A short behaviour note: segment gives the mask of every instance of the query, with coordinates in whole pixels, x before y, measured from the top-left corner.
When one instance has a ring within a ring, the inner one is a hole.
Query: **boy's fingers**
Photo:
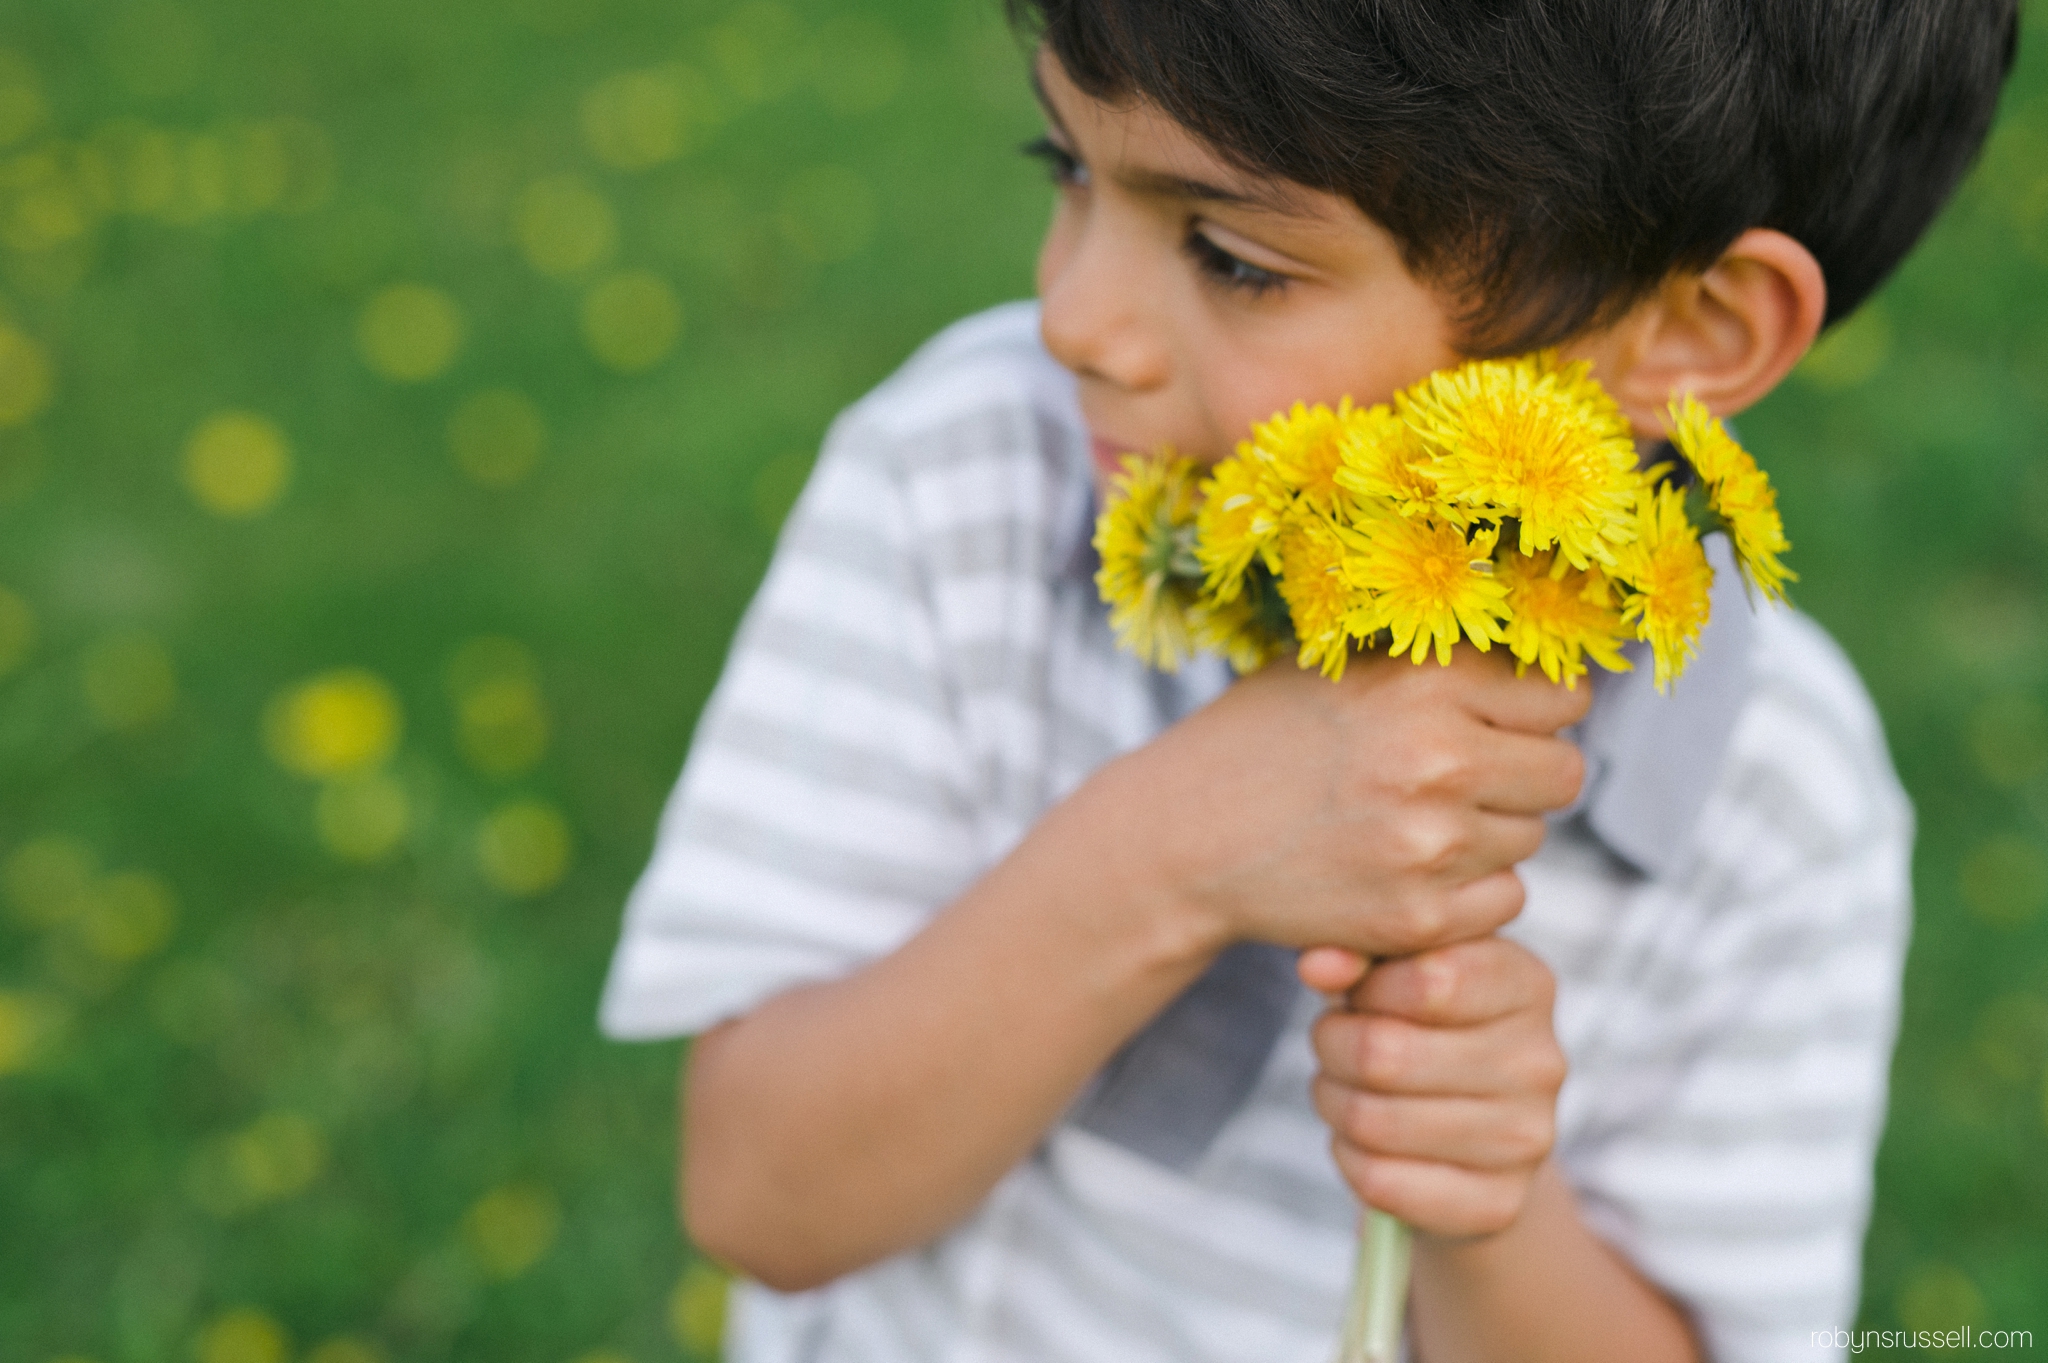
[[[1565,1059],[1546,1029],[1538,1034],[1514,1018],[1474,1027],[1427,1027],[1388,1015],[1333,1011],[1316,1020],[1312,1032],[1313,1047],[1324,1075],[1340,1084],[1390,1095],[1487,1098],[1510,1094],[1554,1094],[1565,1078]]]
[[[1379,964],[1352,994],[1351,1005],[1357,1011],[1390,1015],[1437,1027],[1474,1026],[1529,1009],[1540,1009],[1547,1016],[1555,992],[1554,977],[1545,965],[1524,947],[1497,937],[1486,937],[1428,950]]]
[[[1560,738],[1497,730],[1483,736],[1472,764],[1471,796],[1480,808],[1511,814],[1542,814],[1564,807],[1577,797],[1585,772],[1585,762],[1577,746]]]
[[[1297,959],[1297,972],[1304,985],[1317,992],[1328,995],[1343,995],[1355,987],[1364,976],[1370,964],[1366,956],[1350,949],[1328,946],[1307,948]]]
[[[1319,1114],[1338,1137],[1371,1155],[1441,1161],[1479,1170],[1525,1169],[1547,1157],[1555,1141],[1554,1115],[1542,1104],[1507,1105],[1497,1101],[1458,1097],[1397,1097],[1350,1088],[1322,1076],[1313,1083],[1312,1098]]]
[[[1364,1203],[1392,1215],[1423,1233],[1456,1238],[1495,1234],[1512,1224],[1527,1201],[1531,1181],[1525,1172],[1479,1171],[1436,1162],[1370,1155],[1338,1139],[1331,1145],[1339,1171]]]
[[[1399,907],[1385,909],[1357,927],[1365,955],[1397,957],[1491,934],[1520,914],[1527,894],[1515,870],[1505,867],[1464,882],[1432,890]],[[1346,937],[1344,933],[1331,933],[1331,937]]]
[[[1581,678],[1571,690],[1532,671],[1518,678],[1508,666],[1474,677],[1474,684],[1464,697],[1467,710],[1496,727],[1528,734],[1552,734],[1583,719],[1591,703],[1592,689],[1588,678]]]

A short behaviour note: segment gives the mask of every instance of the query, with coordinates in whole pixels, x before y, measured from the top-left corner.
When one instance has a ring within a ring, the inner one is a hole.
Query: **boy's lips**
[[[1096,468],[1105,475],[1114,475],[1122,472],[1122,460],[1125,455],[1138,451],[1140,447],[1132,443],[1097,435],[1091,438],[1091,455]]]

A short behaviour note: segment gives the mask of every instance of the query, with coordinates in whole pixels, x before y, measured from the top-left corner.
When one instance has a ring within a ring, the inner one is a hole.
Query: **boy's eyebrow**
[[[1290,217],[1304,216],[1299,205],[1283,191],[1277,189],[1262,193],[1229,188],[1168,172],[1145,169],[1120,170],[1113,178],[1133,193],[1147,196],[1176,198],[1248,208]],[[1037,70],[1029,71],[1029,82],[1043,114],[1054,129],[1070,143],[1076,141],[1045,90]]]

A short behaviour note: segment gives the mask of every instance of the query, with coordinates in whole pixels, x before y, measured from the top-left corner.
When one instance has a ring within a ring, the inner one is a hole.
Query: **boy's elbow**
[[[702,1168],[699,1160],[686,1157],[679,1208],[684,1235],[701,1253],[745,1277],[780,1292],[800,1292],[823,1286],[846,1271],[805,1250],[801,1236],[775,1232],[778,1217],[751,1197],[735,1196],[737,1179],[721,1179]]]

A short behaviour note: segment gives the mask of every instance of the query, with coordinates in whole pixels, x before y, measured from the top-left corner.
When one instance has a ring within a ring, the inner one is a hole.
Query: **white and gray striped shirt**
[[[647,872],[632,898],[602,1006],[604,1028],[618,1038],[695,1034],[797,984],[845,975],[899,945],[1016,844],[1037,818],[1113,755],[1143,743],[1228,683],[1213,660],[1164,677],[1115,649],[1089,576],[1090,463],[1070,380],[1039,345],[1034,307],[1013,304],[953,326],[836,423],[706,710]],[[1826,1356],[1808,1341],[1852,1314],[1906,936],[1911,820],[1870,705],[1850,666],[1815,625],[1775,610],[1749,620],[1743,678],[1705,756],[1629,755],[1652,740],[1623,741],[1606,811],[1560,820],[1525,872],[1528,908],[1507,931],[1547,961],[1559,980],[1556,1027],[1572,1068],[1560,1098],[1557,1154],[1590,1225],[1693,1313],[1714,1358],[1730,1363]],[[1314,996],[1288,995],[1278,1037],[1196,1156],[1168,1160],[1083,1119],[1065,1122],[960,1225],[936,1242],[801,1295],[742,1286],[727,1354],[742,1363],[1329,1363],[1358,1214],[1308,1100]]]

